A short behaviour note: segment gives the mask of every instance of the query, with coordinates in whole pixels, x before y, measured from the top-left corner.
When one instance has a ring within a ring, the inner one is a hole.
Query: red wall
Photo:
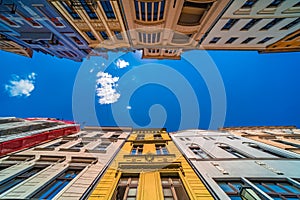
[[[0,143],[0,156],[26,148],[31,147],[32,147],[46,141],[50,140],[63,136],[79,132],[80,128],[79,126],[75,126],[71,127],[63,128],[60,129],[49,131],[44,132],[37,134],[11,140]]]

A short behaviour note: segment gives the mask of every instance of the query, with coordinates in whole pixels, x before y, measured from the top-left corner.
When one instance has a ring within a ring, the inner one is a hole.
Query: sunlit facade
[[[300,4],[298,0],[291,0],[287,1],[281,0],[234,0],[212,27],[200,44],[205,49],[250,50],[264,51],[266,49],[270,49],[270,45],[275,43],[278,41],[300,29]]]
[[[0,199],[7,199],[78,199],[83,198],[92,186],[94,181],[105,171],[105,169],[130,133],[131,128],[121,127],[87,127],[78,133],[62,137],[21,152],[4,157],[0,161]]]
[[[180,59],[180,56],[184,49],[196,49],[199,42],[222,11],[230,1],[228,0],[213,0],[203,1],[181,0],[174,1],[162,0],[146,1],[148,0],[134,0],[130,1],[126,0],[121,0],[128,30],[133,48],[138,49],[143,49],[143,58],[170,59]]]
[[[174,142],[197,171],[199,175],[208,185],[215,195],[215,199],[226,200],[238,200],[245,199],[249,200],[270,199],[300,199],[300,173],[299,169],[300,165],[300,155],[295,153],[252,140],[223,131],[191,130],[183,130],[171,135]]]
[[[130,47],[129,41],[126,33],[126,29],[121,12],[122,9],[119,5],[117,1],[113,1],[87,0],[80,0],[76,1],[66,0],[59,1],[55,0],[48,0],[63,16],[68,23],[72,25],[76,30],[85,40],[91,48],[95,48],[101,52],[109,50],[115,50],[119,48],[119,50],[124,50]]]
[[[246,127],[234,127],[222,128],[221,130],[227,131],[233,134],[237,135],[257,141],[270,145],[283,149],[300,154],[300,130],[293,126],[248,126],[250,127],[244,126]]]
[[[89,197],[89,199],[117,200],[118,199],[136,199],[145,200],[178,199],[182,200],[193,199],[213,199],[211,195],[187,161],[185,159],[172,141],[165,129],[134,129],[132,133],[107,170]]]

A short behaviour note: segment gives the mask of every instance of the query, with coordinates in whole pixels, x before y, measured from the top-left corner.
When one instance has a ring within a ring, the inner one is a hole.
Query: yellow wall
[[[139,173],[139,180],[137,196],[137,200],[159,200],[163,199],[162,185],[161,184],[160,173],[178,173],[179,176],[187,193],[191,199],[213,199],[208,191],[191,167],[171,140],[167,132],[161,132],[162,137],[163,139],[158,142],[157,140],[153,140],[153,134],[145,133],[145,140],[135,141],[136,133],[133,133],[118,154],[94,190],[89,198],[90,199],[110,200],[112,197],[122,173]],[[147,162],[144,155],[130,155],[133,144],[144,144],[143,154],[152,154],[154,158],[151,162]],[[131,159],[139,159],[141,164],[145,163],[147,164],[138,166],[145,166],[144,170],[138,167],[133,169],[120,169],[118,164],[123,163],[134,166]],[[155,148],[156,143],[160,144],[165,143],[166,146],[169,153],[168,155],[156,155]],[[181,167],[168,167],[166,166],[173,163],[179,163]],[[147,167],[156,165],[156,164],[164,166],[160,168],[152,168],[150,169]]]

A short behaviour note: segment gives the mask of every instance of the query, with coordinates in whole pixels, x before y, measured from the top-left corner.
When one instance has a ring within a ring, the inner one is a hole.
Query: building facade
[[[257,141],[270,145],[283,149],[300,154],[300,130],[298,129],[294,126],[255,126],[249,127],[245,126],[247,127],[231,127],[219,129],[221,130],[230,132],[230,133]]]
[[[68,23],[72,25],[81,36],[88,43],[89,47],[97,49],[100,51],[116,50],[117,49],[121,50],[128,49],[130,46],[129,40],[127,36],[125,24],[121,13],[122,9],[119,5],[118,1],[82,0],[75,1],[69,0],[64,0],[60,1],[54,0],[48,0],[63,16]]]
[[[20,46],[19,48],[34,50],[40,52],[61,58],[67,58],[76,61],[81,61],[89,53],[90,49],[87,43],[73,28],[67,21],[63,19],[59,13],[45,0],[28,0],[24,1],[12,0],[2,0],[0,3],[0,32],[2,41],[12,41]],[[2,46],[1,49],[5,47]]]
[[[182,200],[193,199],[214,199],[211,195],[192,168],[181,154],[169,136],[165,129],[134,129],[132,133],[120,151],[90,195],[89,199],[117,200],[122,199],[158,200],[163,199],[178,199]]]
[[[32,49],[28,48],[29,47],[24,47],[11,40],[8,40],[5,36],[1,35],[0,36],[0,50],[1,50],[13,53],[24,56],[32,58],[33,53]]]
[[[63,199],[78,199],[83,198],[93,183],[104,171],[131,131],[131,128],[121,127],[85,127],[83,130],[77,133],[47,142],[33,148],[14,154],[5,157],[0,160],[1,171],[0,172],[0,199]]]
[[[0,120],[0,156],[3,156],[7,154],[37,145],[44,142],[63,136],[75,133],[79,131],[79,125],[72,122],[65,121],[61,121],[56,119],[46,118],[30,118],[24,119],[12,117],[2,117]]]
[[[281,0],[234,0],[212,27],[200,44],[204,49],[217,49],[240,50],[254,50],[263,51],[271,48],[271,45],[300,29],[300,4],[298,0],[291,0],[287,1]]]
[[[121,0],[120,2],[123,8],[124,18],[126,20],[127,28],[129,32],[131,43],[133,48],[143,50],[143,58],[170,59],[180,59],[180,56],[184,49],[195,49],[201,39],[219,15],[226,7],[230,0],[207,0],[203,1],[187,0],[179,0],[175,1],[165,0],[156,0],[152,1],[142,0]]]
[[[210,189],[214,192],[216,199],[221,199],[223,200],[230,199],[300,199],[300,171],[298,170],[300,166],[300,155],[295,153],[284,150],[246,138],[234,135],[228,132],[197,130],[187,130],[181,131],[171,135],[172,139],[184,155],[190,162],[194,166],[202,180],[209,185]],[[247,191],[247,196],[242,192]]]
[[[182,52],[192,49],[235,50],[256,50],[260,52],[276,52],[299,51],[300,9],[300,4],[298,0],[176,0],[62,0],[29,0],[25,1],[11,0],[1,0],[0,5],[0,33],[1,37],[0,48],[7,51],[16,53],[30,57],[33,50],[42,52],[62,58],[66,58],[78,61],[87,56],[101,56],[109,51],[123,51],[143,50],[142,58],[168,59],[179,59]]]

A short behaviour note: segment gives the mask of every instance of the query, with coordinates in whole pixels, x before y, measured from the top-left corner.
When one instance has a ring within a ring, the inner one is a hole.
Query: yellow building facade
[[[115,159],[97,184],[88,199],[116,200],[121,199],[153,200],[170,199],[186,200],[184,199],[213,199],[210,193],[189,164],[172,141],[165,129],[135,129],[117,155]]]

